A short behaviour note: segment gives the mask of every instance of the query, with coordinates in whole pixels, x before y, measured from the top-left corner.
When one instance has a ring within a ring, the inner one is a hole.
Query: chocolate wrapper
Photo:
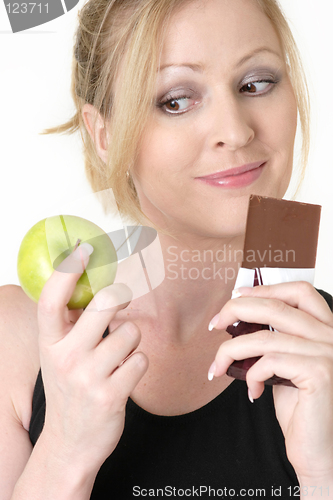
[[[251,195],[249,202],[242,266],[239,271],[235,285],[235,289],[245,286],[272,285],[285,282],[306,281],[313,284],[321,208],[320,206],[285,200]],[[242,321],[229,326],[226,331],[234,337],[245,334],[249,334],[264,329],[273,330],[272,325],[250,324]],[[237,379],[246,380],[247,370],[260,358],[257,357],[234,362],[229,368],[227,374]],[[264,383],[270,385],[280,384],[294,386],[292,381],[274,376]]]

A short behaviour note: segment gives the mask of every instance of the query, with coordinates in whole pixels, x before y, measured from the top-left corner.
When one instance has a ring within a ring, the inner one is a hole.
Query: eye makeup
[[[207,93],[209,86],[213,84],[209,81],[199,85],[198,83],[193,81],[179,81],[178,85],[172,86],[164,95],[161,91],[159,96],[156,100],[155,105],[163,114],[177,116],[183,114],[194,108],[197,104],[201,102],[203,98]],[[245,76],[238,79],[234,87],[240,95],[250,97],[263,97],[273,92],[275,86],[279,84],[283,77],[283,73],[280,69],[264,66],[259,66],[246,72]],[[200,86],[200,90],[197,89]]]
[[[167,114],[182,114],[187,111],[196,104],[201,101],[200,100],[198,93],[192,89],[185,89],[181,88],[183,89],[169,91],[167,94],[157,101],[156,106],[160,109]],[[180,106],[188,104],[190,105],[182,110]],[[169,104],[170,108],[166,109]]]

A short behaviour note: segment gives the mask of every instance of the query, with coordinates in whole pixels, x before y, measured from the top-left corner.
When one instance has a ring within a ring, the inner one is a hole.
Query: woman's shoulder
[[[0,342],[1,346],[0,353],[0,400],[4,406],[12,404],[13,410],[25,429],[28,429],[31,415],[31,404],[34,387],[40,364],[39,360],[38,339],[37,306],[23,291],[21,287],[14,285],[0,286]]]

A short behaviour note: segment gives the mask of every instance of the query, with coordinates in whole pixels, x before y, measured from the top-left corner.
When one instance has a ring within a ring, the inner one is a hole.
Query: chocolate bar
[[[313,278],[316,258],[319,229],[321,206],[254,195],[250,195],[244,246],[243,260],[236,283],[236,289],[240,286],[253,286],[291,281],[305,280],[313,283]],[[261,357],[255,357],[231,363],[227,374],[238,379],[245,380],[247,370]],[[251,324],[242,321],[228,327],[227,330],[233,337],[258,331],[264,329],[272,329],[271,325]],[[294,386],[293,382],[274,375],[264,383],[270,385],[280,384]]]

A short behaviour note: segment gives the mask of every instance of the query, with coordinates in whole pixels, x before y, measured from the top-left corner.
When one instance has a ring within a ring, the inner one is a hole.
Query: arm
[[[128,397],[147,369],[147,358],[141,353],[129,354],[137,348],[140,341],[140,332],[134,323],[126,322],[118,327],[109,335],[102,340],[103,333],[118,311],[128,304],[131,291],[123,284],[112,285],[100,291],[74,324],[71,315],[66,306],[83,271],[69,271],[78,268],[78,262],[87,265],[89,256],[84,254],[75,257],[75,251],[62,263],[65,267],[54,272],[44,287],[37,310],[38,349],[43,378],[46,401],[46,411],[44,429],[32,451],[28,433],[31,409],[27,418],[26,409],[31,407],[32,389],[28,390],[19,369],[1,385],[5,405],[1,411],[1,427],[6,434],[3,443],[4,454],[1,459],[4,467],[0,485],[7,489],[5,500],[84,500],[89,498],[97,472],[107,457],[112,453],[123,431],[125,408]],[[17,357],[16,349],[9,341],[7,350],[0,356],[9,358],[3,369],[4,374],[10,373],[15,358],[17,367],[24,355]],[[16,330],[14,310],[4,320],[3,338]],[[21,423],[15,420],[14,404],[20,401],[20,395],[25,395]],[[22,326],[28,318],[23,314],[19,322]],[[12,302],[16,310],[15,296],[6,302]],[[36,369],[33,378],[35,382],[38,369]],[[19,466],[14,465],[17,459],[21,462]],[[25,349],[26,358],[29,350]]]
[[[61,448],[54,439],[50,438],[46,433],[43,432],[35,445],[23,471],[16,484],[12,496],[7,497],[11,500],[89,500],[96,475],[99,470],[90,470],[84,465],[76,463],[75,457],[71,460]]]
[[[0,425],[1,432],[0,445],[0,488],[2,500],[59,499],[84,500],[89,498],[95,476],[92,471],[77,470],[75,463],[61,464],[56,458],[59,451],[52,453],[52,442],[43,433],[33,449],[28,433],[31,413],[31,404],[34,385],[39,367],[38,342],[37,306],[24,294],[20,287],[9,285],[0,287]]]

